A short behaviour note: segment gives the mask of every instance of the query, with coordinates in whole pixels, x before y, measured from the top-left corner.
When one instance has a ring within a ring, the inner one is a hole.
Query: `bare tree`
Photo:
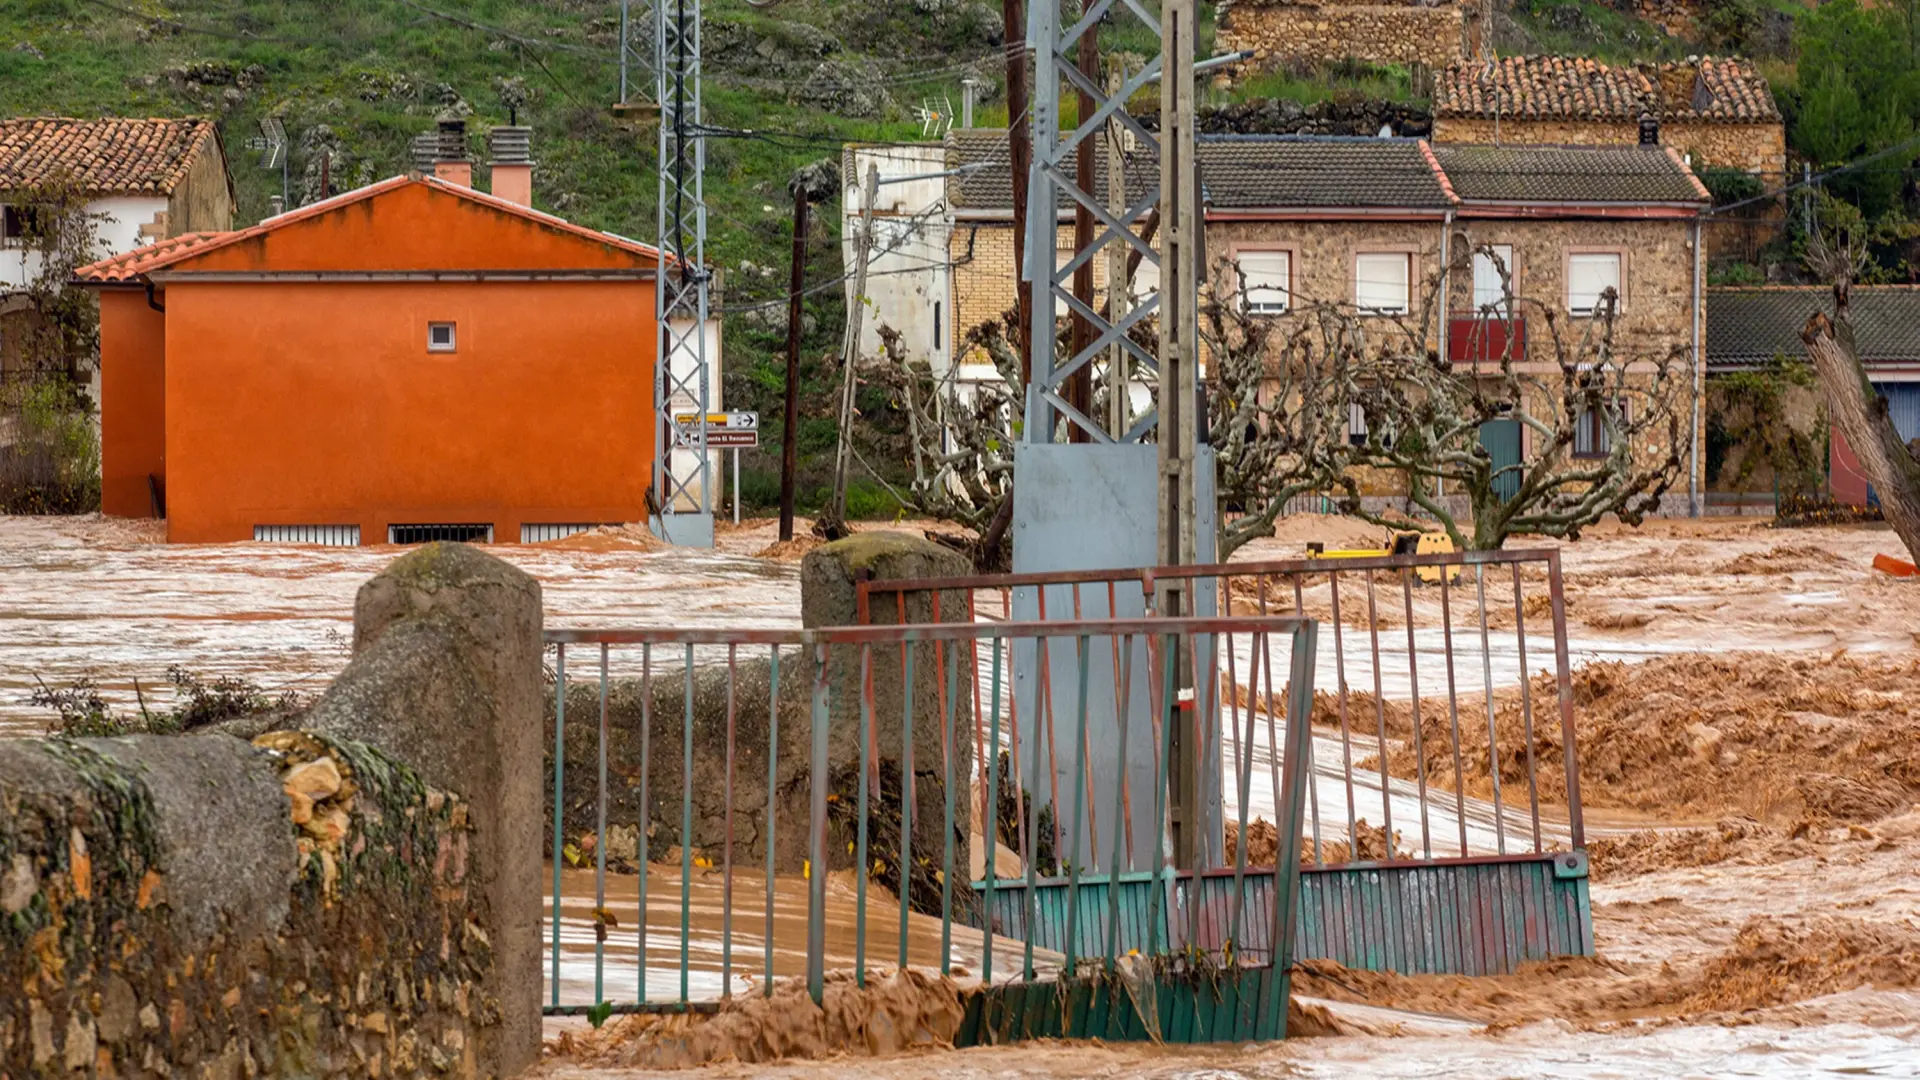
[[[1850,286],[1871,263],[1870,247],[1877,235],[1850,206],[1823,198],[1821,210],[1810,219],[1804,261],[1808,269],[1834,287],[1835,317],[1816,311],[1803,327],[1802,338],[1827,395],[1831,419],[1845,437],[1879,496],[1882,512],[1912,556],[1920,560],[1920,462],[1899,434],[1890,416],[1887,399],[1874,388],[1859,357],[1849,310]]]
[[[1006,519],[1010,516],[1014,445],[1018,439],[1019,408],[1023,395],[1018,348],[1004,328],[1012,313],[1005,320],[982,324],[969,333],[966,341],[992,359],[1001,380],[960,383],[956,364],[937,374],[926,359],[905,356],[900,333],[884,323],[879,329],[884,355],[864,362],[861,374],[869,383],[882,387],[906,417],[912,478],[903,501],[916,513],[965,526],[974,536],[965,538],[929,534],[931,538],[965,550],[981,569],[1004,568],[1008,562],[1005,551]]]

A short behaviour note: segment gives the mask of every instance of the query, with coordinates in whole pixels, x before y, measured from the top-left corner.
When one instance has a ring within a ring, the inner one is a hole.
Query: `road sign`
[[[757,448],[759,444],[758,432],[754,430],[741,431],[709,427],[706,436],[706,444],[709,449],[728,449]],[[689,448],[683,444],[682,449]]]
[[[757,412],[715,412],[706,414],[710,445],[715,429],[727,431],[759,431],[759,418]],[[689,412],[674,414],[674,422],[681,427],[693,427],[699,419],[698,414]]]

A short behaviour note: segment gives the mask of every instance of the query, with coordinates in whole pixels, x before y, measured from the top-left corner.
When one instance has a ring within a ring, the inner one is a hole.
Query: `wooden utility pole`
[[[1848,308],[1847,288],[1836,287],[1836,315],[1832,320],[1817,311],[1804,326],[1802,337],[1827,395],[1833,424],[1844,436],[1878,495],[1884,516],[1915,560],[1920,562],[1920,463],[1896,430],[1883,399],[1872,386],[1860,361]]]
[[[826,531],[832,539],[835,533],[846,531],[846,506],[855,392],[857,384],[856,371],[859,354],[869,262],[874,243],[874,214],[878,196],[879,174],[876,162],[871,161],[863,188],[859,235],[856,239],[856,267],[853,293],[848,306],[846,335],[843,351],[843,381],[836,455],[833,500],[827,514]]]
[[[808,185],[799,178],[791,185],[794,201],[793,235],[791,253],[789,309],[782,448],[779,540],[786,541],[793,538],[797,460],[799,357],[803,311],[803,299],[810,193]]]
[[[1007,74],[1009,162],[1012,181],[1014,262],[1017,287],[1023,267],[1028,197],[1027,183],[1032,157],[1028,93],[1025,0],[1003,0],[1003,39],[1007,44]],[[1020,354],[1023,386],[1032,383],[1033,342],[1030,333],[1029,298],[1026,288],[1015,287],[1015,342]]]
[[[1195,416],[1198,326],[1195,308],[1200,262],[1197,177],[1192,158],[1195,145],[1194,59],[1199,28],[1194,0],[1165,0],[1162,6],[1161,157],[1161,219],[1163,224],[1158,351],[1159,377],[1159,525],[1157,545],[1163,565],[1190,565],[1197,561],[1194,471],[1198,426],[1202,418]],[[1175,722],[1173,731],[1171,819],[1176,866],[1191,868],[1198,866],[1202,747],[1196,733],[1188,723]],[[1182,581],[1163,578],[1158,599],[1162,616],[1186,616],[1194,613],[1193,596]],[[1197,674],[1183,655],[1180,687],[1197,688]]]
[[[1100,62],[1096,22],[1087,28],[1077,43],[1077,68],[1090,84],[1098,83]],[[1089,418],[1092,411],[1092,367],[1088,363],[1067,379],[1064,396],[1070,405]],[[1080,143],[1075,155],[1076,184],[1083,193],[1096,191],[1096,158],[1093,150],[1097,139]],[[1091,209],[1083,203],[1076,202],[1074,225],[1074,250],[1076,258],[1093,245],[1095,219]],[[1076,269],[1073,280],[1074,296],[1085,308],[1091,309],[1094,302],[1094,260],[1088,259]],[[1077,310],[1071,320],[1071,356],[1078,356],[1091,345],[1096,336],[1092,323]],[[1096,99],[1083,85],[1077,95],[1078,116],[1082,122],[1097,109]],[[1093,435],[1077,424],[1069,424],[1069,441],[1089,442]],[[1098,0],[1083,0],[1083,14],[1091,10]]]

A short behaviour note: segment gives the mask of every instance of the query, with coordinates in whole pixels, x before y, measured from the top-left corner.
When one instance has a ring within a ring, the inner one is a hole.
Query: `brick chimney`
[[[433,165],[433,174],[437,179],[464,187],[472,187],[472,164],[467,154],[465,123],[463,119],[441,119],[437,124],[438,144],[437,152]]]
[[[504,125],[491,128],[488,138],[493,195],[504,200],[531,207],[533,161],[530,152],[531,127],[516,125]]]

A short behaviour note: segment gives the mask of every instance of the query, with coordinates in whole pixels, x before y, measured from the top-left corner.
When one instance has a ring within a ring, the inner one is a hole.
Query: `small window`
[[[1291,254],[1285,251],[1250,251],[1240,253],[1237,257],[1243,308],[1247,313],[1262,315],[1280,315],[1290,310],[1291,286]]]
[[[31,235],[45,231],[42,209],[38,207],[6,204],[0,207],[0,246],[11,247],[27,247]]]
[[[1472,260],[1473,288],[1473,305],[1476,312],[1504,308],[1508,300],[1508,284],[1514,273],[1512,248],[1508,245],[1487,245],[1486,250],[1475,250]],[[1508,281],[1503,281],[1502,270],[1504,270]]]
[[[456,352],[456,324],[452,322],[431,322],[428,326],[428,352]]]
[[[1361,446],[1366,444],[1369,430],[1364,409],[1359,401],[1350,402],[1349,409],[1348,440],[1351,445]]]
[[[944,343],[942,313],[942,302],[937,300],[933,304],[932,314],[933,318],[933,336],[935,354],[942,352]]]
[[[349,547],[359,546],[361,542],[360,527],[356,525],[322,525],[256,524],[254,528],[254,541],[264,543]]]
[[[1159,267],[1156,262],[1143,257],[1135,268],[1129,287],[1129,298],[1133,305],[1139,305],[1159,291],[1160,279]]]
[[[1355,304],[1362,312],[1378,314],[1403,314],[1410,311],[1411,255],[1404,253],[1362,253],[1355,257]]]
[[[1605,422],[1602,410],[1588,408],[1581,410],[1576,419],[1572,452],[1575,458],[1605,458],[1611,453],[1611,434]]]
[[[1606,291],[1611,289],[1615,296],[1615,311],[1620,308],[1621,258],[1620,253],[1579,253],[1568,256],[1567,281],[1568,311],[1575,316],[1592,316],[1601,309]]]

